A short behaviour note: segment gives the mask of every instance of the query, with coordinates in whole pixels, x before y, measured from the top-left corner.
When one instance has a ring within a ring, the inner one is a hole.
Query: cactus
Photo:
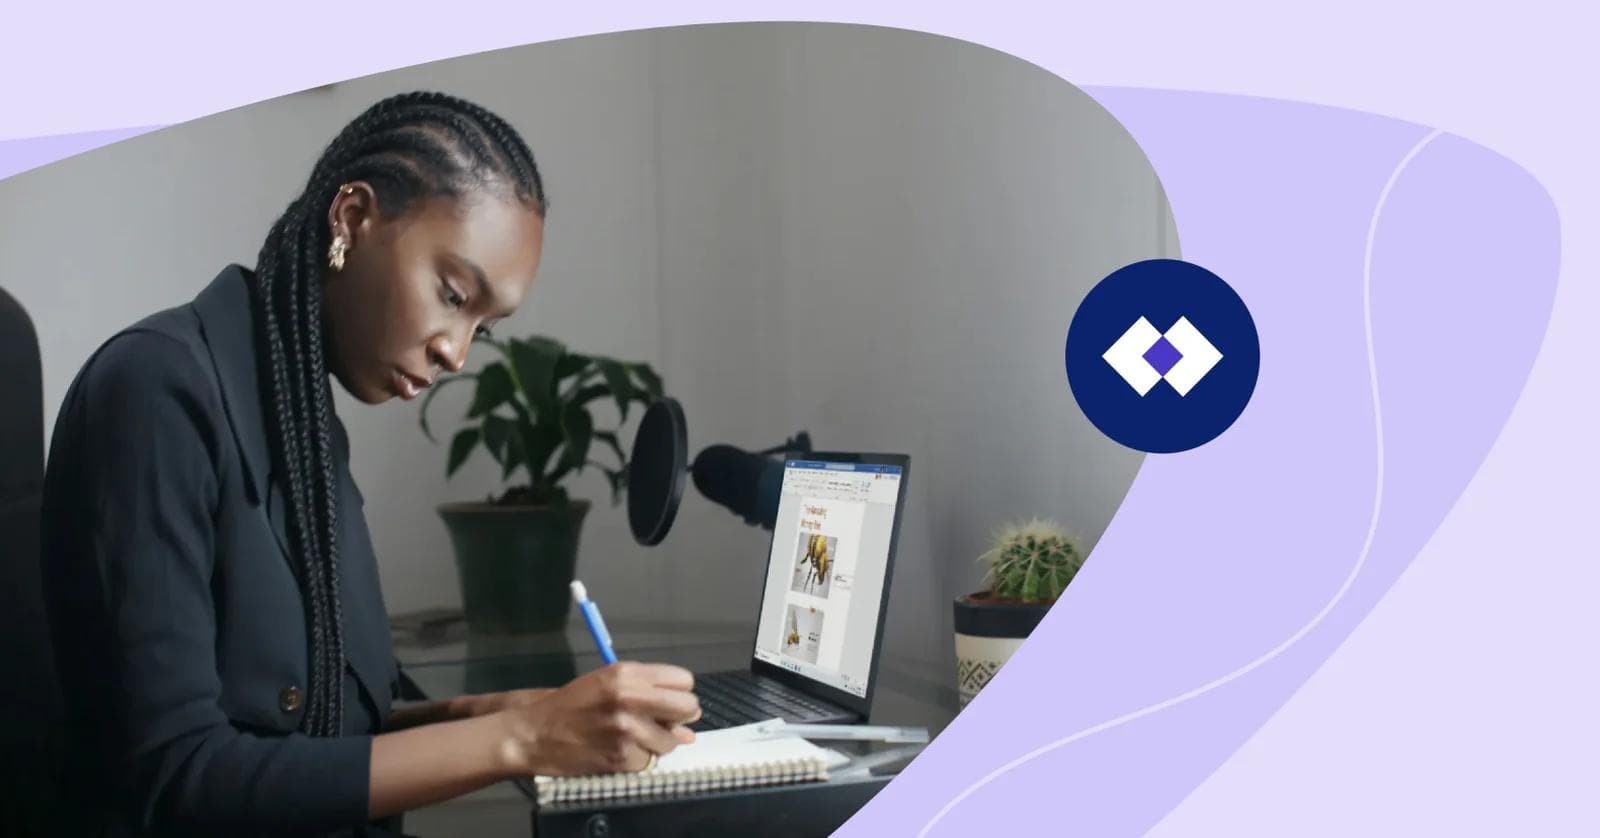
[[[1065,529],[1051,521],[1035,519],[1028,522],[1008,525],[997,532],[992,547],[979,558],[989,566],[986,584],[993,598],[1035,603],[1055,601],[1073,579],[1084,561],[1075,541]]]

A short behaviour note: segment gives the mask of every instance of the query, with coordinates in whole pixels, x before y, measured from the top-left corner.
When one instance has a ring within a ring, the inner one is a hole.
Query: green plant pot
[[[575,500],[564,506],[510,506],[481,503],[455,503],[439,505],[438,511],[447,526],[455,554],[466,622],[473,632],[487,634],[525,633],[562,630],[571,612],[570,583],[574,577],[582,524],[592,505],[588,500]]]
[[[1041,603],[1027,603],[993,598],[989,592],[983,591],[957,597],[954,602],[954,620],[959,706],[963,709],[994,676],[1033,631],[1048,612],[1054,601]]]

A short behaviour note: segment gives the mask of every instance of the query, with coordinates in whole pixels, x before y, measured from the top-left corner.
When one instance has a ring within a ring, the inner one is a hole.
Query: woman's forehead
[[[430,250],[468,262],[480,268],[488,282],[526,284],[537,271],[542,248],[543,222],[535,210],[513,199],[478,196],[465,200],[438,199],[427,201],[416,209],[416,217],[407,234],[424,237]]]

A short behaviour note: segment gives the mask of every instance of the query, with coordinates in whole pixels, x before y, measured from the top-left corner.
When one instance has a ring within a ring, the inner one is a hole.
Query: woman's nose
[[[465,342],[458,342],[448,337],[441,336],[435,340],[431,348],[432,360],[435,365],[453,373],[459,372],[464,366],[467,346]]]

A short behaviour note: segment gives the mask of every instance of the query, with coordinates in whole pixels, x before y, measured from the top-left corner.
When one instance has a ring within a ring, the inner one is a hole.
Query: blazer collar
[[[194,307],[199,319],[204,339],[217,369],[226,412],[237,444],[243,456],[247,487],[253,503],[264,502],[272,466],[260,395],[260,375],[254,341],[254,316],[250,294],[248,270],[238,265],[230,265],[221,271],[195,299]]]

